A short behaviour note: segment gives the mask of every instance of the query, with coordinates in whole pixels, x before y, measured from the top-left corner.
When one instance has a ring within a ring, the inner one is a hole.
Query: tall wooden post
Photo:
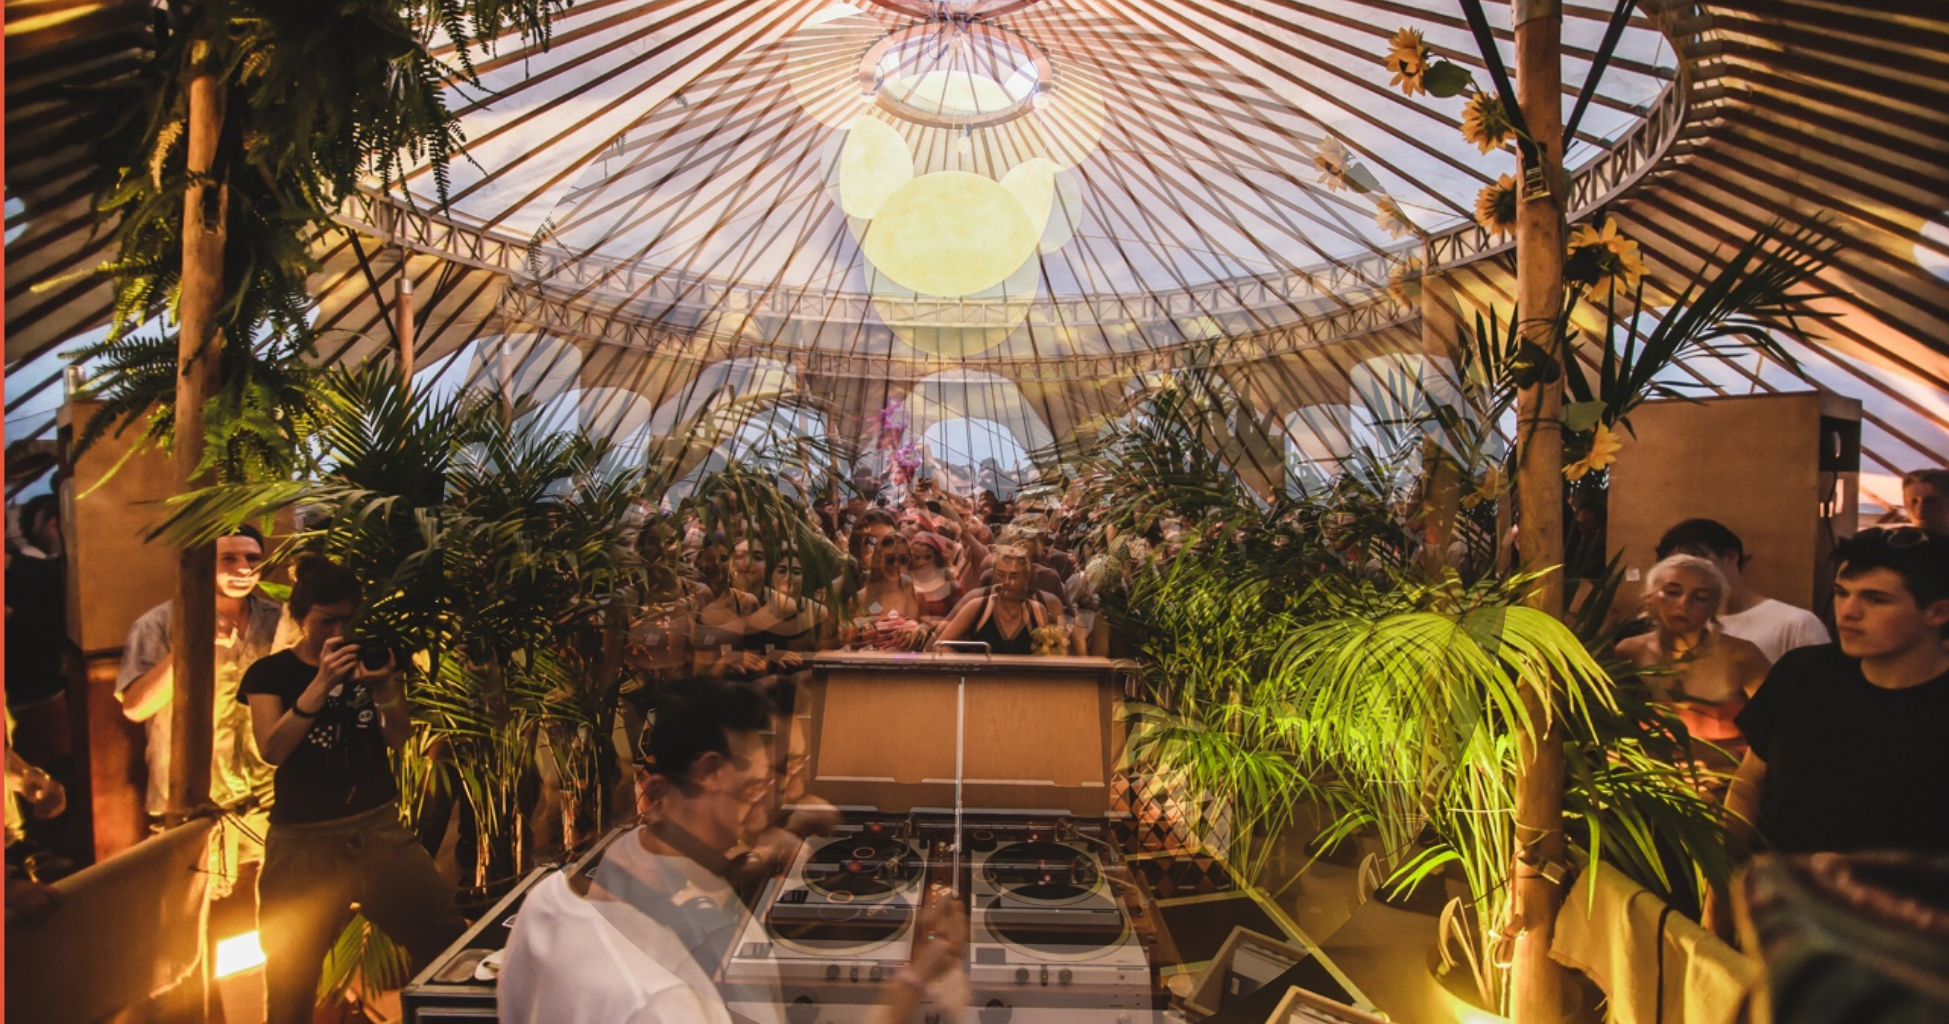
[[[214,321],[220,299],[227,222],[225,190],[203,180],[213,165],[223,117],[219,78],[205,66],[189,80],[187,150],[191,182],[185,197],[179,313],[179,377],[176,390],[173,458],[177,493],[186,493],[208,482],[197,469],[204,455],[204,405],[217,389],[222,340]],[[173,664],[172,735],[167,817],[177,823],[208,803],[212,749],[215,655],[215,549],[212,543],[184,547],[179,555],[177,588],[170,629]],[[206,44],[198,44],[191,60],[204,64]],[[218,188],[215,204],[205,202],[211,187]]]
[[[406,261],[403,255],[400,263],[395,306],[396,330],[399,348],[399,369],[403,385],[410,389],[411,382],[415,367],[415,315],[412,280],[408,274]]]
[[[1462,490],[1462,468],[1440,443],[1440,428],[1431,428],[1424,442],[1424,489],[1420,523],[1427,566],[1432,570],[1451,564],[1449,549],[1455,539],[1455,524],[1459,513]],[[1459,373],[1457,314],[1451,289],[1444,275],[1431,272],[1421,279],[1420,296],[1422,353],[1430,365],[1443,365],[1448,373]]]
[[[1513,0],[1517,100],[1534,144],[1532,162],[1523,168],[1516,231],[1517,289],[1524,336],[1558,359],[1555,323],[1562,309],[1566,230],[1561,95],[1562,0]],[[1541,1024],[1562,1019],[1563,970],[1548,957],[1562,892],[1542,874],[1544,867],[1564,863],[1563,805],[1564,789],[1563,732],[1555,707],[1527,689],[1525,701],[1533,722],[1552,722],[1521,752],[1516,812],[1518,850],[1513,891],[1518,922],[1513,979],[1513,1013],[1518,1024]],[[1524,570],[1558,566],[1563,558],[1561,420],[1562,395],[1560,378],[1523,389],[1519,395],[1518,546]],[[1563,585],[1560,570],[1548,576],[1531,603],[1555,615],[1563,611]],[[1557,681],[1543,680],[1553,693]]]

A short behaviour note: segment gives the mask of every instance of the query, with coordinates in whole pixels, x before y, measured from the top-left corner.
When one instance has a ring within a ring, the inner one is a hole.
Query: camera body
[[[368,671],[377,671],[385,668],[389,661],[394,659],[400,646],[397,635],[379,622],[361,615],[358,619],[351,623],[343,634],[346,642],[358,646],[358,659],[362,668]]]
[[[393,656],[389,639],[375,633],[368,632],[349,636],[347,641],[358,646],[357,657],[362,667],[370,672],[384,669]]]

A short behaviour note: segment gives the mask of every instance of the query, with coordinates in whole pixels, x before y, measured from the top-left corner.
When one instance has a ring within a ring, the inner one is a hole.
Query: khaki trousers
[[[352,917],[355,902],[364,916],[410,953],[415,971],[435,959],[464,929],[451,886],[438,873],[430,856],[398,821],[395,808],[388,805],[366,813],[322,823],[271,826],[266,839],[265,861],[258,880],[260,938],[265,953],[267,1024],[311,1024],[324,959]]]

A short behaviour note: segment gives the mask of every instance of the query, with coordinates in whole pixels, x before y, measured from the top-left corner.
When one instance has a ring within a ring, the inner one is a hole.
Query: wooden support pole
[[[187,493],[209,482],[198,467],[204,455],[204,405],[217,390],[222,339],[214,318],[221,298],[227,199],[226,190],[205,180],[213,165],[223,117],[219,78],[207,67],[199,70],[188,83],[187,153],[191,183],[185,195],[179,313],[179,377],[176,390],[173,459],[177,494]],[[173,666],[172,737],[166,816],[171,823],[183,821],[209,802],[214,712],[215,634],[215,545],[184,546],[179,555],[176,594],[171,621],[171,645]],[[218,189],[214,203],[207,202],[210,188]]]
[[[1534,145],[1534,162],[1522,169],[1516,231],[1517,290],[1523,337],[1559,359],[1556,323],[1562,308],[1566,234],[1561,91],[1562,0],[1513,0],[1517,99]],[[1521,1024],[1544,1024],[1561,1020],[1564,971],[1549,956],[1562,891],[1542,871],[1565,862],[1563,732],[1557,708],[1530,689],[1525,689],[1525,705],[1533,723],[1551,722],[1520,751],[1516,813],[1517,861],[1513,866],[1515,910],[1521,930],[1516,939],[1512,981],[1514,1020]],[[1517,472],[1518,546],[1523,570],[1559,567],[1563,557],[1561,411],[1561,377],[1523,389],[1518,398],[1519,448]],[[1552,615],[1563,612],[1562,572],[1552,571],[1531,602]],[[1553,694],[1558,681],[1541,680]]]
[[[1456,537],[1455,528],[1462,495],[1462,468],[1440,443],[1441,429],[1431,427],[1423,446],[1424,457],[1423,492],[1420,525],[1427,564],[1431,570],[1453,564],[1448,552]],[[1420,281],[1421,341],[1423,355],[1432,365],[1445,366],[1446,372],[1459,374],[1458,316],[1451,288],[1445,276],[1430,271]]]
[[[415,313],[412,281],[407,272],[406,260],[402,257],[400,263],[395,306],[396,328],[399,350],[399,367],[403,385],[409,389],[415,368]]]

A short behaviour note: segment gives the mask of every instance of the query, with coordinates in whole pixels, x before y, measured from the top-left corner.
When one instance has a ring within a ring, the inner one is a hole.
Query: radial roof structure
[[[1437,277],[1462,309],[1509,309],[1509,240],[1476,223],[1476,193],[1514,168],[1510,151],[1463,141],[1463,97],[1403,96],[1381,59],[1398,28],[1420,28],[1435,53],[1484,74],[1460,6],[1445,2],[1201,0],[764,0],[581,0],[560,16],[546,50],[509,39],[479,62],[481,87],[454,90],[469,142],[443,207],[424,167],[398,193],[367,192],[316,247],[321,359],[360,359],[392,344],[385,317],[399,278],[418,294],[420,363],[447,382],[488,377],[568,404],[587,425],[643,436],[724,395],[776,392],[816,397],[784,426],[860,439],[883,427],[890,406],[936,448],[1025,457],[1123,411],[1132,391],[1193,363],[1217,366],[1243,403],[1286,436],[1245,451],[1266,484],[1356,405],[1373,366],[1425,351],[1421,274]],[[1605,210],[1646,247],[1657,294],[1774,220],[1825,219],[1844,247],[1822,281],[1833,317],[1789,345],[1798,368],[1737,356],[1697,358],[1682,370],[1707,393],[1747,394],[1821,387],[1866,400],[1864,491],[1889,502],[1891,477],[1949,452],[1949,86],[1935,70],[1949,47],[1949,14],[1912,4],[1637,3],[1604,47],[1612,6],[1566,6],[1565,109],[1595,80],[1567,154],[1573,219]],[[40,430],[60,367],[49,355],[105,322],[107,295],[87,280],[44,285],[103,256],[71,152],[35,150],[75,102],[59,88],[141,52],[141,3],[11,0],[8,5],[8,437]],[[1498,45],[1512,57],[1506,5],[1487,6]]]

